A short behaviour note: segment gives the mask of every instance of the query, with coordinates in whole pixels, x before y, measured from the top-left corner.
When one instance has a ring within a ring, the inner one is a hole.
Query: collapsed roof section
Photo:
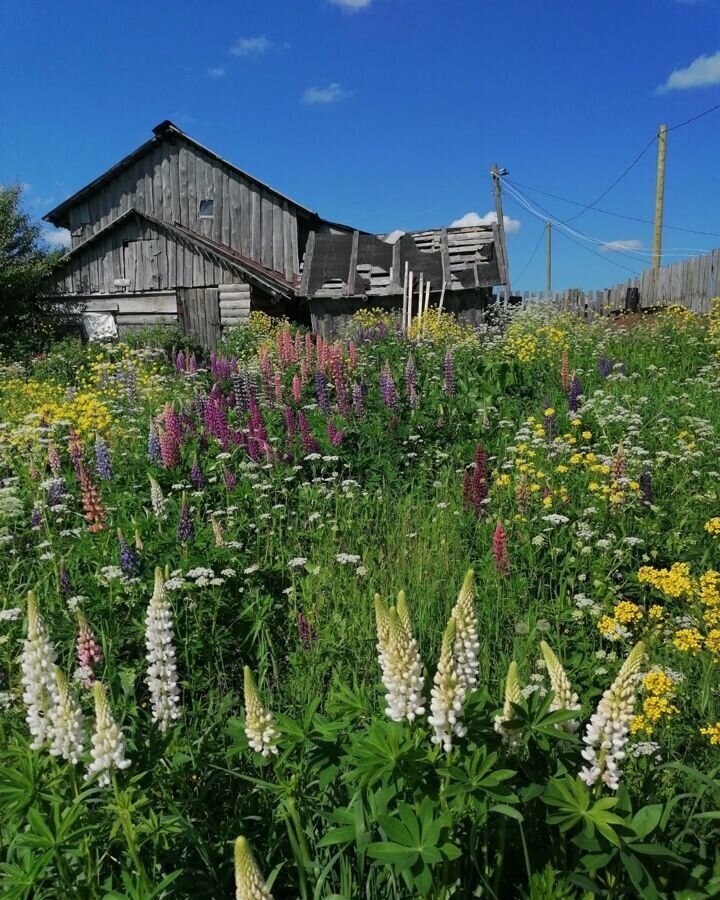
[[[423,278],[433,293],[481,288],[505,283],[507,270],[504,249],[497,226],[493,224],[456,228],[447,228],[399,234],[395,232],[385,238],[356,232],[349,234],[311,232],[305,254],[298,295],[309,299],[351,297],[356,299],[402,295],[406,269]]]

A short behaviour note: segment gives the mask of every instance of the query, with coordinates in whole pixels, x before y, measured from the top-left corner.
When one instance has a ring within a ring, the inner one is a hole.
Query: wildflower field
[[[475,330],[432,312],[405,339],[389,316],[368,310],[330,342],[257,314],[209,357],[182,338],[88,346],[66,341],[40,360],[0,360],[0,891],[2,898],[373,898],[720,898],[720,308],[704,319],[677,308],[638,320],[570,318],[533,308],[494,316]]]

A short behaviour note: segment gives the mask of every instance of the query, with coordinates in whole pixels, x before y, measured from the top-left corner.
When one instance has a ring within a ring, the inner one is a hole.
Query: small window
[[[213,218],[214,210],[213,212],[214,202],[212,199],[205,199],[200,201],[199,208],[199,218]]]

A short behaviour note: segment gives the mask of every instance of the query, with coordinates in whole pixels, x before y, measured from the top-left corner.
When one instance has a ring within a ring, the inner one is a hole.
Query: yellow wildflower
[[[704,530],[713,537],[720,537],[720,516],[709,519],[704,526]]]
[[[717,746],[720,745],[720,720],[714,724],[709,725],[700,729],[700,734],[708,737],[710,741],[711,745]]]
[[[685,628],[676,632],[673,642],[674,646],[679,650],[683,652],[688,652],[696,655],[701,651],[703,644],[703,636],[696,628]]]

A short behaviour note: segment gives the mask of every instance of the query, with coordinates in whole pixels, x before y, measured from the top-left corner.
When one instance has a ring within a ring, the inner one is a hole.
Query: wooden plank
[[[283,239],[283,252],[284,268],[279,271],[283,271],[287,280],[292,281],[296,271],[292,247],[292,214],[287,202],[283,201],[282,207]]]
[[[273,233],[273,260],[272,267],[275,271],[284,272],[285,264],[283,240],[284,242],[284,230],[282,206],[276,200],[273,204],[273,221],[272,225]]]
[[[196,174],[196,157],[193,150],[189,148],[187,159],[187,180],[188,212],[187,227],[194,230],[197,228],[197,218],[198,208]]]
[[[135,314],[125,315],[118,313],[116,317],[117,324],[132,325],[139,325],[172,324],[177,321],[177,316],[169,314]]]
[[[440,247],[442,267],[443,285],[449,284],[450,279],[450,261],[448,239],[448,228],[442,228],[440,235]]]
[[[353,231],[347,279],[346,280],[346,296],[352,296],[355,292],[359,238],[359,231]]]
[[[180,221],[185,227],[189,227],[189,194],[188,171],[188,150],[186,145],[182,143],[179,149],[178,165],[179,181]]]
[[[309,235],[303,261],[303,268],[300,289],[300,295],[306,297],[308,294],[311,270],[315,245],[315,232],[311,231]]]
[[[259,260],[262,264],[269,268],[273,269],[273,205],[269,196],[264,191],[261,200],[261,253]]]
[[[255,186],[251,190],[251,251],[250,256],[255,260],[262,261],[262,214],[261,207],[262,205],[260,192]]]
[[[224,195],[223,194],[223,174],[220,168],[216,163],[211,166],[211,194],[214,204],[212,226],[212,239],[217,243],[222,243]]]
[[[242,214],[241,189],[239,180],[235,177],[230,177],[228,187],[228,202],[230,218],[229,231],[230,231],[229,244],[232,247],[242,253],[242,244],[241,237],[242,231],[241,226]]]
[[[173,295],[161,295],[147,294],[133,297],[125,295],[119,295],[114,303],[119,313],[124,314],[144,313],[151,314],[177,314],[177,298]]]
[[[240,206],[239,213],[239,230],[238,242],[232,245],[237,249],[239,249],[242,254],[248,257],[252,256],[252,213],[250,189],[248,183],[245,179],[239,179],[239,202]]]

